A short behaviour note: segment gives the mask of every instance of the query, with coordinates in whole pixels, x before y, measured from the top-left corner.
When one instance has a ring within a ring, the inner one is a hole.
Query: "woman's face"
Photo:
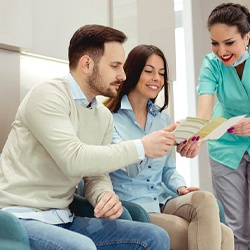
[[[147,99],[154,99],[158,94],[162,88],[164,84],[164,74],[165,72],[164,63],[161,57],[155,54],[152,54],[148,59],[143,69],[138,82],[134,90],[132,90],[136,92]]]
[[[242,55],[245,50],[247,45],[248,45],[249,39],[249,32],[243,39],[238,31],[236,26],[229,26],[225,24],[216,24],[210,27],[210,36],[212,43],[212,50],[221,61],[227,66],[233,65]]]

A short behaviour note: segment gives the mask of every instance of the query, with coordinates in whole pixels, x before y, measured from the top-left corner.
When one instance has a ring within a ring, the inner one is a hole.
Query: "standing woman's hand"
[[[233,126],[227,130],[228,132],[229,133],[240,136],[250,136],[250,118],[244,118],[241,120]]]

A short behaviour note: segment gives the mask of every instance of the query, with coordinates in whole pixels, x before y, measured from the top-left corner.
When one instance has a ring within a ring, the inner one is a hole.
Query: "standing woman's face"
[[[229,25],[219,23],[214,25],[210,27],[210,35],[212,46],[212,50],[221,61],[227,66],[233,65],[242,55],[245,50],[249,42],[249,39],[250,31],[243,39],[236,26],[227,26]]]

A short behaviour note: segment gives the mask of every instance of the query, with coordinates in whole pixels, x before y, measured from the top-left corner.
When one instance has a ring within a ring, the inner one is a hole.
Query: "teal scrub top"
[[[223,117],[228,119],[235,116],[242,115],[246,115],[246,117],[250,117],[250,57],[246,60],[242,78],[241,80],[233,66],[225,66],[213,52],[205,56],[201,67],[200,74],[198,79],[199,83],[197,89],[199,95],[206,94],[213,94],[216,92],[218,101],[213,110],[212,117]],[[220,139],[212,141],[213,140],[208,141],[208,155],[214,160],[232,169],[237,169],[238,166],[246,150],[250,154],[250,136],[236,136],[226,132]]]

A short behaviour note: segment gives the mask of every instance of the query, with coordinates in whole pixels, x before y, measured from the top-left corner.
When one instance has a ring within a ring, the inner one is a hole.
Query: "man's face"
[[[93,92],[97,95],[101,95],[109,97],[115,97],[119,88],[122,83],[126,78],[125,73],[123,67],[125,60],[125,52],[123,47],[121,43],[117,42],[109,42],[105,43],[105,47],[104,54],[101,58],[99,64],[94,66],[92,74],[88,77],[88,83]]]

